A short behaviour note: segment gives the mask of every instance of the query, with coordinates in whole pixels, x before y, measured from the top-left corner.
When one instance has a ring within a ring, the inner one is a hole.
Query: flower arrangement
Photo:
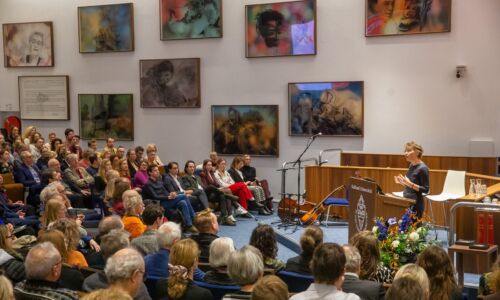
[[[422,219],[417,219],[411,209],[408,209],[401,219],[391,218],[386,220],[381,217],[376,218],[375,225],[372,230],[379,241],[379,246],[381,257],[381,263],[392,270],[396,271],[404,264],[415,262],[416,256],[431,244],[437,243],[437,240],[428,240],[428,235],[430,228],[429,224]]]

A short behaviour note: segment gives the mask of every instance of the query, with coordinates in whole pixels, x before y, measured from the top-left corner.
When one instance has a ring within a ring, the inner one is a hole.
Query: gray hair
[[[74,153],[70,153],[72,154],[68,154],[66,157],[67,162],[68,160],[68,163],[72,161],[78,161],[78,155]]]
[[[123,229],[124,225],[120,217],[116,215],[112,215],[104,218],[99,222],[98,229],[99,233],[101,236],[106,234],[110,232],[111,230],[116,229]]]
[[[157,231],[157,241],[160,248],[168,248],[172,247],[175,242],[181,239],[181,230],[179,225],[173,222],[169,221],[161,225]]]
[[[137,250],[131,248],[127,248],[121,250],[117,252],[107,260],[106,265],[104,271],[109,283],[113,284],[117,282],[126,281],[130,279],[133,275],[136,270],[144,271],[144,262],[143,258]]]
[[[262,255],[258,249],[250,245],[246,245],[239,250],[233,252],[230,256],[228,263],[228,272],[230,277],[236,284],[241,286],[256,283],[261,276],[263,275],[264,267]]]
[[[101,245],[100,243],[102,253],[105,260],[120,250],[128,247],[130,243],[129,238],[130,234],[126,231],[121,229],[114,229],[105,235],[101,237]]]
[[[38,280],[44,280],[51,274],[53,266],[60,262],[61,262],[61,256],[59,252],[52,243],[48,242],[43,242],[36,245],[29,251],[24,263],[26,274],[27,279]]]
[[[216,268],[220,267],[227,266],[229,258],[231,253],[235,251],[234,243],[232,239],[228,237],[221,237],[216,239],[210,244],[209,257],[209,263],[212,268]]]
[[[55,196],[59,195],[59,192],[57,191],[57,187],[63,185],[59,182],[53,182],[49,184],[41,191],[40,196],[40,201],[43,203],[47,203],[49,199],[53,198]]]
[[[357,273],[360,271],[361,261],[361,256],[357,248],[353,246],[349,245],[345,245],[343,246],[346,259],[345,270],[346,272]]]

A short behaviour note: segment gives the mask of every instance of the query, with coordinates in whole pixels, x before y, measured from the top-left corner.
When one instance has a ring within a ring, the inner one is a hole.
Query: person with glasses
[[[124,291],[132,297],[136,296],[143,284],[145,271],[144,260],[141,255],[137,250],[130,248],[126,248],[116,252],[115,254],[108,259],[104,271],[108,280],[110,290],[111,289],[116,289]]]
[[[23,260],[22,256],[12,249],[12,244],[15,237],[13,233],[13,227],[10,225],[0,225],[0,269],[4,269],[4,274],[14,283],[21,281],[25,278],[25,269],[22,260]]]

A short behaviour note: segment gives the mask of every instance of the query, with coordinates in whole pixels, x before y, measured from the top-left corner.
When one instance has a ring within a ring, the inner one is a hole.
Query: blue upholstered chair
[[[310,284],[314,282],[314,279],[312,275],[308,275],[292,272],[285,271],[281,271],[276,274],[276,275],[284,281],[288,286],[288,291],[291,293],[299,293],[305,291],[310,285]]]
[[[193,283],[200,287],[205,288],[211,291],[214,300],[218,300],[222,299],[225,294],[230,293],[236,292],[240,291],[240,286],[232,285],[217,285],[204,282],[196,281]]]

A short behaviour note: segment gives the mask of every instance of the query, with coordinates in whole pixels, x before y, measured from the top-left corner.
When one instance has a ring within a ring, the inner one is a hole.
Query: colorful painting
[[[223,155],[237,155],[248,154],[256,156],[279,156],[279,150],[278,143],[279,137],[278,105],[212,105],[212,124],[213,150]]]
[[[320,133],[324,136],[363,136],[363,118],[364,96],[364,82],[360,81],[346,82],[319,82],[297,83],[289,83],[288,87],[289,93],[289,134],[293,136],[309,136]]]
[[[186,58],[184,59],[166,59],[144,60],[140,60],[140,80],[141,102],[141,107],[148,108],[160,108],[164,107],[177,108],[198,108],[201,106],[200,95],[200,58]]]
[[[133,140],[134,136],[133,107],[133,98],[132,94],[79,94],[79,106],[80,134],[82,139],[98,139],[103,140],[108,137],[112,137],[117,140]]]
[[[78,7],[80,52],[83,53],[114,52],[134,51],[133,3],[120,4],[95,6]]]
[[[3,24],[4,65],[6,67],[50,67],[54,66],[53,39],[52,22],[34,22],[32,23],[17,23]]]
[[[366,0],[366,26],[365,35],[368,37],[375,36],[396,35],[428,33],[451,32],[451,0]]]
[[[160,0],[160,21],[161,27],[160,32],[162,40],[197,39],[202,38],[218,38],[222,37],[222,0]]]
[[[246,56],[250,57],[288,56],[301,55],[316,55],[316,0],[301,0],[297,1],[264,4],[246,5]]]

